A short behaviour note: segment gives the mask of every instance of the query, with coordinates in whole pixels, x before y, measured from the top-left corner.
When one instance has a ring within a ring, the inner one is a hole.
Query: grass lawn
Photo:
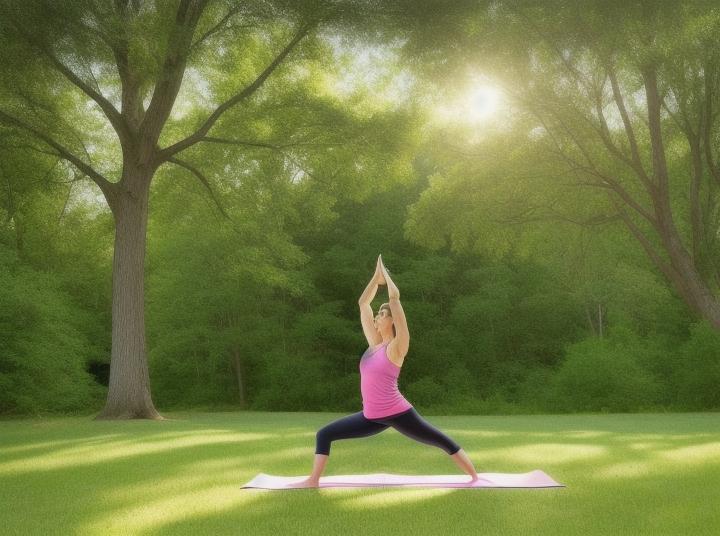
[[[308,475],[314,449],[314,431],[338,415],[311,413],[166,414],[167,421],[98,422],[76,418],[0,422],[0,534],[25,536],[198,535],[456,535],[720,535],[720,414],[469,417],[428,417],[463,446],[481,472],[523,473],[540,468],[567,488],[535,489],[409,489],[383,488],[274,491],[240,490],[240,486],[260,472],[279,475]],[[335,443],[326,474],[456,474],[452,461],[439,450],[415,443],[391,430],[370,438]]]

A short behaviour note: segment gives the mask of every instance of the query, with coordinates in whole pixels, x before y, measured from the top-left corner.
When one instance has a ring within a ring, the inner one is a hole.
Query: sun
[[[468,110],[470,117],[476,120],[480,120],[488,118],[494,114],[498,110],[500,99],[500,93],[497,89],[487,86],[476,88],[472,93],[468,103]]]
[[[503,92],[500,87],[488,82],[471,80],[467,86],[459,88],[452,87],[448,92],[440,92],[435,94],[436,103],[433,107],[435,120],[444,125],[453,124],[459,126],[463,125],[474,128],[480,124],[493,123],[504,110]]]

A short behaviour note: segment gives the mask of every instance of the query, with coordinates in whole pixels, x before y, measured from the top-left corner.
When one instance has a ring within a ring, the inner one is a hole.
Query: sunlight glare
[[[499,106],[500,98],[499,90],[486,86],[477,89],[471,96],[469,106],[469,111],[470,115],[473,119],[480,120],[490,117],[496,112]]]
[[[501,120],[500,116],[504,106],[501,89],[480,79],[479,83],[473,81],[468,88],[458,88],[452,95],[444,94],[435,96],[439,99],[433,106],[436,119],[442,124],[464,125],[473,127],[482,124]]]

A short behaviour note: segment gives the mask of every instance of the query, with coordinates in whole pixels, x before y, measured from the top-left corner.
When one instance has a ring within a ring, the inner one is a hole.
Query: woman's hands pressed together
[[[376,284],[381,285],[386,285],[386,279],[385,275],[386,271],[383,264],[381,255],[379,255],[376,265],[376,268],[373,280],[374,280]]]

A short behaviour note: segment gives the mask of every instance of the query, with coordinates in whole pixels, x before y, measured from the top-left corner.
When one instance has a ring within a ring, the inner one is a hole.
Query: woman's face
[[[377,330],[380,331],[389,326],[392,326],[393,320],[391,316],[389,311],[385,308],[381,308],[378,312],[374,319],[374,323]]]

